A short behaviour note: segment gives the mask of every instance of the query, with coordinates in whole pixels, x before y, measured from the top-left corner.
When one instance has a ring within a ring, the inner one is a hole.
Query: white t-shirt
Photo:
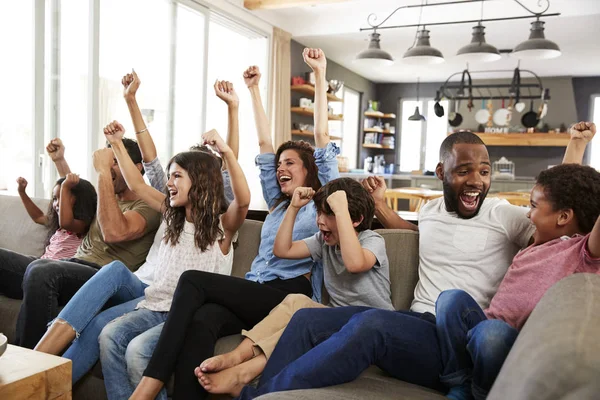
[[[471,295],[483,310],[487,308],[500,283],[517,252],[527,246],[534,232],[535,228],[526,216],[528,209],[511,205],[505,200],[486,197],[478,214],[470,219],[462,219],[455,213],[446,211],[443,196],[429,203],[419,212],[419,230],[420,234],[419,253],[419,281],[415,289],[411,310],[417,312],[427,312],[435,314],[435,302],[442,291],[452,289],[462,289]]]
[[[134,273],[144,284],[150,285],[153,283],[155,270],[159,264],[158,257],[160,245],[163,238],[166,228],[166,224],[164,218],[156,232],[153,243],[148,253],[146,258],[146,262]]]

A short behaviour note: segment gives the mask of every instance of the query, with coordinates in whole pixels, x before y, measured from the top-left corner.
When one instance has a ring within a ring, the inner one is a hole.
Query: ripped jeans
[[[72,378],[74,383],[84,376],[95,364],[99,358],[99,350],[98,338],[102,330],[110,321],[135,309],[136,305],[143,299],[144,291],[147,286],[121,262],[115,261],[100,269],[94,276],[83,285],[58,315],[57,319],[63,320],[75,330],[76,338],[62,356],[72,360]],[[101,312],[106,306],[111,307]]]

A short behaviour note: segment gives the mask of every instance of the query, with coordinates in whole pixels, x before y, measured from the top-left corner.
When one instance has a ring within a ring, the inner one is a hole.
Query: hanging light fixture
[[[423,28],[417,32],[416,42],[403,56],[403,61],[410,64],[416,64],[420,65],[431,64],[438,64],[445,61],[441,52],[430,45],[429,37],[429,30]]]
[[[418,104],[415,108],[415,110],[414,114],[408,117],[409,122],[410,121],[426,121],[426,120],[425,116],[421,115],[420,112]],[[417,83],[417,103],[419,100],[419,90],[420,78],[418,78]]]
[[[388,66],[393,64],[394,60],[392,56],[387,52],[381,49],[380,44],[380,34],[375,30],[369,36],[369,45],[367,49],[360,52],[354,60],[354,63],[360,64],[371,67]]]
[[[480,22],[473,29],[471,43],[459,49],[457,56],[461,61],[469,63],[482,62],[489,62],[499,60],[501,57],[497,48],[487,43],[485,39],[485,28],[482,24],[484,3],[482,0],[481,5]]]
[[[561,55],[560,47],[556,43],[545,38],[544,29],[545,21],[539,21],[539,15],[537,20],[531,23],[531,26],[529,39],[521,43],[515,47],[511,55],[519,58],[530,59],[548,59],[555,58]]]

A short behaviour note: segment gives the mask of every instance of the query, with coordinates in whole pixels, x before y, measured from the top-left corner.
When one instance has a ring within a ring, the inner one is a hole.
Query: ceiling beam
[[[349,1],[347,0],[244,0],[244,7],[250,10],[269,9],[279,9],[296,7],[303,6],[309,6],[325,4],[330,3],[339,3]]]

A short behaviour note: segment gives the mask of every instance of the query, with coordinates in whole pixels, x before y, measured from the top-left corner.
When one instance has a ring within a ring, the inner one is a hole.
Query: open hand
[[[229,147],[215,129],[205,132],[202,136],[203,143],[211,146],[216,148],[221,154],[227,153],[227,152],[231,151],[230,147]]]
[[[243,75],[244,81],[248,88],[252,86],[258,86],[261,76],[261,74],[258,66],[251,66],[244,71]]]
[[[326,69],[326,58],[324,53],[321,49],[315,48],[305,48],[303,52],[303,57],[306,64],[310,66],[313,71],[322,70]]]
[[[337,214],[344,211],[348,211],[348,204],[346,192],[342,190],[338,190],[328,196],[326,200],[334,214]]]
[[[66,176],[64,181],[62,182],[61,187],[63,186],[70,190],[74,188],[79,182],[79,174],[69,173]]]
[[[232,83],[228,81],[221,81],[217,80],[214,85],[215,94],[229,106],[237,106],[239,103],[239,99],[235,91]]]
[[[118,142],[122,141],[125,131],[124,127],[116,120],[106,125],[103,131],[104,135],[108,142],[112,145]]]
[[[132,73],[126,74],[122,79],[122,84],[124,88],[123,94],[125,98],[135,98],[136,93],[141,83],[141,82],[136,73],[132,68]]]
[[[26,188],[28,184],[28,182],[25,178],[21,177],[19,177],[16,181],[18,184],[18,192],[20,193],[24,193]]]
[[[303,207],[310,202],[313,197],[315,193],[314,189],[307,187],[297,187],[294,191],[290,205],[295,208],[299,209]]]
[[[46,147],[46,150],[53,162],[60,161],[64,159],[64,154],[65,148],[60,138],[53,138]]]
[[[582,121],[571,126],[569,130],[572,140],[582,140],[586,142],[586,143],[592,140],[596,132],[596,125],[592,122],[584,122]]]
[[[371,195],[376,203],[379,202],[383,202],[386,190],[387,190],[387,186],[384,179],[378,175],[373,177],[369,177],[363,180],[362,183],[363,186]]]

